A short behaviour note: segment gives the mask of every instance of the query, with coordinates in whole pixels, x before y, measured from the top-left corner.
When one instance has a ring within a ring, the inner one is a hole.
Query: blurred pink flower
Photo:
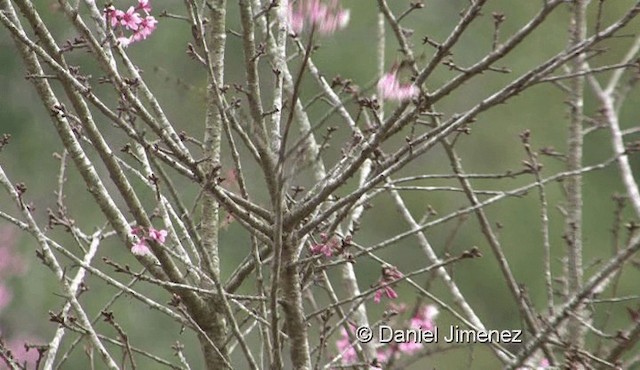
[[[168,233],[165,229],[158,230],[151,227],[149,230],[149,238],[156,241],[156,242],[160,244],[164,244],[165,243]]]
[[[14,358],[19,364],[27,363],[26,369],[34,369],[39,356],[38,350],[34,348],[30,348],[29,350],[25,347],[25,343],[30,344],[34,344],[40,341],[33,338],[18,338],[9,340],[6,343],[7,348],[11,351]],[[0,369],[4,369],[4,367],[0,366]],[[0,364],[4,365],[4,361]]]
[[[156,28],[158,21],[152,16],[147,16],[141,20],[136,31],[133,35],[133,39],[136,41],[140,41],[146,38],[151,35]]]
[[[140,226],[136,226],[131,229],[131,233],[136,236],[141,237],[143,236],[144,232],[143,228]]]
[[[423,348],[423,343],[416,341],[406,340],[408,341],[398,343],[398,350],[402,353],[408,355],[412,355],[419,351]]]
[[[142,10],[147,14],[149,14],[151,11],[152,9],[149,0],[138,0],[138,5],[136,8],[136,10]]]
[[[378,94],[381,99],[386,99],[390,100],[403,101],[409,100],[415,97],[419,94],[419,90],[414,84],[401,84],[398,79],[397,74],[397,69],[394,67],[391,72],[384,74],[379,81],[377,85]]]
[[[118,43],[124,48],[128,47],[134,40],[130,37],[118,37],[117,40]]]
[[[151,252],[149,248],[144,240],[140,239],[131,247],[131,251],[134,255],[141,256],[151,254]]]
[[[382,272],[382,276],[378,283],[380,287],[374,294],[374,303],[380,303],[381,299],[385,295],[390,299],[394,299],[398,297],[397,293],[389,284],[403,277],[402,273],[397,270],[398,269],[393,266],[388,265],[383,267]]]
[[[342,327],[340,330],[341,337],[336,341],[336,346],[338,353],[342,355],[341,361],[343,365],[350,365],[358,362],[357,353],[346,330]],[[393,352],[389,347],[377,349],[376,355],[378,363],[381,364],[388,362]],[[349,325],[351,333],[354,334],[355,330],[355,326]],[[372,366],[368,369],[376,369],[381,368],[380,366]]]
[[[394,289],[387,285],[387,286],[382,287],[375,291],[374,296],[374,302],[379,304],[381,300],[384,295],[385,295],[390,299],[394,299],[398,297],[397,293]]]
[[[345,365],[351,364],[357,362],[357,354],[355,349],[352,344],[351,340],[347,332],[344,328],[340,328],[341,337],[336,342],[336,346],[338,351],[342,356],[342,363]],[[351,328],[351,332],[355,329]]]
[[[333,256],[334,252],[338,251],[339,245],[339,240],[335,237],[330,238],[324,233],[320,234],[321,243],[313,244],[310,248],[312,254],[316,255],[323,254],[327,257]]]
[[[152,253],[147,243],[149,240],[153,240],[159,244],[163,244],[166,242],[166,238],[168,234],[167,230],[161,229],[156,229],[151,226],[145,236],[144,228],[137,226],[132,228],[131,232],[134,236],[136,240],[131,248],[131,252],[135,255],[144,256]]]
[[[388,362],[395,353],[391,347],[386,346],[386,347],[381,348],[377,349],[377,358],[379,363],[383,364]]]
[[[540,362],[539,367],[546,368],[550,366],[550,363],[548,359],[547,358],[543,358]]]
[[[409,325],[411,329],[426,330],[432,330],[436,327],[434,321],[439,312],[436,306],[432,305],[426,305],[421,307],[418,311],[410,320]],[[408,355],[412,355],[419,351],[423,348],[423,343],[412,341],[398,343],[397,348],[398,352]]]
[[[294,33],[300,33],[304,27],[305,20],[309,21],[321,34],[329,34],[335,32],[336,30],[345,28],[349,21],[350,17],[350,11],[342,8],[339,4],[339,0],[330,0],[326,1],[320,0],[300,0],[294,5],[290,6],[289,13],[289,21],[291,29]]]
[[[114,28],[119,24],[125,13],[122,11],[117,9],[112,5],[110,5],[110,6],[106,8],[104,12],[105,12],[112,28]]]
[[[313,244],[310,248],[312,254],[316,255],[320,254],[324,254],[327,257],[331,257],[333,253],[333,251],[329,245],[325,243],[320,243],[318,244]]]
[[[434,324],[435,317],[440,313],[437,307],[433,305],[425,305],[420,308],[414,317],[411,318],[410,323],[411,328],[416,329],[428,330],[430,331],[435,328],[435,322]]]
[[[289,20],[291,29],[295,34],[299,34],[303,29],[304,25],[304,16],[301,12],[291,10],[294,8],[290,7],[289,14]]]

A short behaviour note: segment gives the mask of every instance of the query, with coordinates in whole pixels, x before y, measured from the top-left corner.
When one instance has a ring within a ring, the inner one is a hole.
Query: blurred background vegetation
[[[0,134],[9,133],[13,140],[0,154],[0,162],[13,181],[27,184],[27,199],[36,206],[35,217],[45,226],[48,208],[55,209],[55,189],[59,162],[52,154],[61,152],[60,142],[44,109],[28,80],[8,32],[0,30]],[[565,93],[551,84],[540,84],[512,100],[481,115],[457,146],[468,173],[500,173],[520,170],[525,156],[518,134],[530,128],[534,149],[551,146],[564,153],[567,127],[567,109]],[[176,127],[198,138],[202,135],[206,79],[204,70],[184,52],[192,36],[187,22],[160,17],[158,29],[147,41],[131,46],[128,51]],[[520,328],[518,311],[472,214],[465,220],[457,219],[427,230],[427,236],[437,251],[455,254],[477,245],[486,257],[455,266],[453,273],[463,293],[489,328]],[[506,199],[486,209],[493,222],[500,224],[500,239],[516,277],[526,288],[539,311],[545,308],[542,241],[537,193],[533,191],[523,197]],[[12,303],[0,312],[0,327],[4,336],[26,335],[48,341],[57,326],[47,318],[64,304],[52,273],[35,259],[36,241],[22,233],[15,246],[30,263],[28,274],[6,281],[14,293]],[[344,8],[351,8],[351,22],[346,30],[315,40],[320,47],[312,57],[329,81],[337,75],[353,80],[368,96],[376,80],[375,53],[376,2],[372,0],[343,0]],[[543,26],[496,66],[510,68],[511,74],[490,73],[477,77],[437,104],[437,109],[447,116],[463,111],[567,46],[568,8],[562,7],[548,18]],[[614,194],[625,193],[615,167],[587,174],[584,179],[584,216],[585,264],[588,275],[613,252]],[[111,308],[135,346],[171,359],[171,346],[176,339],[185,344],[187,357],[198,368],[199,348],[191,333],[124,296]],[[492,11],[507,16],[501,31],[501,40],[521,28],[539,9],[541,1],[521,0],[490,0],[481,18],[473,23],[453,52],[455,63],[468,67],[491,49],[493,30]],[[440,42],[455,25],[468,0],[426,0],[426,7],[409,15],[403,26],[414,30],[411,40],[423,64],[434,51],[420,41],[425,36]],[[381,196],[365,214],[356,241],[366,247],[408,229],[387,196]],[[104,226],[104,219],[74,169],[69,170],[65,202],[78,225],[88,232]],[[460,192],[406,192],[406,202],[417,219],[431,207],[441,216],[469,204]],[[559,277],[564,252],[562,207],[564,198],[560,182],[546,186],[549,197],[554,274]],[[222,273],[226,277],[249,252],[248,235],[238,224],[232,224],[221,233]],[[479,346],[467,357],[445,353],[422,360],[415,368],[466,369],[468,360],[475,356],[474,369],[495,368],[496,364],[487,349]],[[381,257],[407,272],[428,264],[415,241],[409,238],[381,252]],[[591,59],[592,67],[618,62],[633,39],[624,36],[640,30],[640,23],[637,19],[616,39],[597,45],[606,52]],[[35,0],[35,4],[60,43],[77,36],[52,0]],[[609,131],[603,128],[586,136],[584,164],[596,164],[612,156]],[[438,146],[397,175],[451,172],[447,157]],[[241,40],[229,33],[225,74],[227,84],[244,84]],[[89,276],[87,298],[82,301],[90,315],[97,315],[116,290]],[[100,258],[105,257],[141,269],[122,244],[113,240],[102,245],[96,266],[111,271]],[[624,129],[637,126],[640,115],[640,90],[632,90],[619,119]],[[510,179],[473,181],[476,189],[507,190],[533,181],[533,175]],[[69,54],[67,59],[95,80],[103,74],[84,50]],[[381,268],[370,260],[359,260],[356,268],[363,288],[377,281]],[[603,23],[608,25],[635,4],[633,0],[605,1]],[[326,157],[335,162],[349,129],[334,115],[328,124],[339,128]],[[638,294],[638,271],[627,269],[617,287],[619,296]],[[629,322],[624,306],[637,307],[637,302],[612,305],[614,315],[608,331],[613,332]],[[153,0],[153,15],[158,16],[163,9],[174,14],[183,14],[182,2],[173,0]],[[442,65],[426,85],[435,89],[457,73]],[[544,177],[563,170],[565,165],[560,160],[542,156]],[[402,59],[390,31],[387,46],[387,67]],[[127,139],[103,121],[113,149],[124,147]],[[64,368],[86,368],[86,358],[82,351],[75,351]],[[240,30],[235,1],[229,1],[228,29]],[[319,90],[308,77],[301,90],[304,101],[313,98]],[[597,120],[599,107],[591,93],[586,94],[586,113]],[[436,279],[428,289],[449,303],[450,297]],[[416,296],[409,286],[399,286],[400,299],[411,304]],[[165,292],[138,285],[161,303],[171,299]],[[186,199],[194,200],[198,189],[178,179]],[[318,103],[309,108],[312,119],[323,117],[328,106]],[[409,0],[389,1],[396,14],[408,8]],[[116,102],[108,87],[94,83],[94,90]],[[369,305],[374,322],[383,313],[384,305]],[[60,227],[47,231],[61,240],[71,241]],[[14,212],[5,193],[0,194],[2,210]],[[456,180],[431,181],[420,184],[458,186]],[[591,5],[590,33],[594,30],[597,5]],[[254,191],[260,192],[262,181],[258,177],[249,181]],[[155,368],[149,361],[138,358],[139,369]],[[453,319],[442,313],[437,322],[444,326]],[[153,211],[153,194],[146,191],[148,210]],[[116,7],[127,8],[130,1],[114,0]],[[247,174],[258,173],[247,159]],[[223,168],[232,168],[228,156],[223,158]],[[637,158],[631,157],[633,168],[640,173]],[[630,212],[623,212],[623,222],[632,221]],[[103,326],[103,332],[114,335],[113,329]],[[262,65],[266,77],[269,67],[265,61]],[[625,229],[620,236],[623,243],[626,237]],[[250,292],[253,286],[246,282],[245,287]]]

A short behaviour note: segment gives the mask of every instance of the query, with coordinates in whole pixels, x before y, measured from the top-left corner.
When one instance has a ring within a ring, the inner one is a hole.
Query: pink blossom
[[[423,343],[422,343],[418,341],[407,340],[407,341],[400,342],[398,345],[398,351],[399,351],[404,354],[411,355],[412,355],[419,351],[423,348]]]
[[[380,303],[381,299],[385,295],[390,299],[394,299],[398,297],[398,295],[395,291],[389,284],[394,282],[404,276],[395,267],[387,265],[383,267],[382,272],[382,276],[378,284],[379,287],[374,294],[374,303]]]
[[[428,330],[433,331],[435,327],[434,321],[439,312],[436,306],[432,305],[426,305],[421,307],[415,315],[410,320],[409,324],[411,329]],[[398,343],[397,350],[402,353],[408,355],[412,355],[419,351],[423,348],[423,342],[407,341],[405,342]]]
[[[386,99],[390,100],[403,101],[409,100],[415,97],[419,94],[419,90],[414,84],[401,84],[397,77],[397,71],[395,67],[391,72],[384,74],[379,81],[377,85],[378,94],[381,99]]]
[[[358,362],[357,352],[353,345],[353,343],[347,332],[344,328],[340,329],[341,336],[336,342],[336,347],[341,357],[342,365],[349,365]],[[392,349],[388,347],[377,349],[376,353],[378,362],[383,364],[389,361],[390,357],[394,353]],[[350,325],[350,330],[353,335],[356,326]],[[372,366],[368,368],[373,369],[381,368],[380,366]]]
[[[304,27],[305,20],[309,21],[321,34],[329,34],[335,32],[336,30],[345,28],[349,21],[350,17],[350,11],[342,9],[338,0],[330,0],[326,1],[320,0],[299,0],[294,6],[292,5],[289,10],[289,21],[291,29],[294,33],[300,33]]]
[[[134,40],[131,38],[133,37],[119,37],[116,39],[118,43],[119,44],[124,48],[128,47]]]
[[[350,19],[350,10],[338,10],[335,14],[331,14],[327,11],[323,12],[323,16],[314,22],[318,27],[319,31],[324,34],[329,34],[335,32],[336,30],[345,28],[348,23]]]
[[[321,243],[313,244],[310,248],[312,254],[316,255],[320,254],[324,254],[326,257],[330,257],[334,255],[334,253],[339,251],[340,247],[340,243],[337,237],[333,237],[329,238],[327,234],[323,233],[320,235]]]
[[[131,248],[131,252],[135,255],[143,256],[151,253],[147,241],[152,240],[160,244],[164,244],[166,242],[166,238],[168,234],[167,230],[161,229],[156,229],[151,226],[145,236],[144,228],[137,226],[133,228],[131,232],[134,236],[136,240]]]
[[[546,368],[550,366],[550,363],[548,359],[547,358],[543,358],[540,362],[539,367],[544,368]]]
[[[382,298],[384,294],[385,295],[390,299],[394,299],[398,297],[398,295],[393,288],[387,285],[387,286],[382,287],[375,291],[374,296],[374,302],[379,304]]]
[[[333,255],[333,251],[331,247],[326,243],[320,243],[318,244],[313,244],[310,248],[312,254],[316,255],[320,254],[324,254],[326,257],[330,257]]]
[[[104,12],[105,12],[112,28],[114,28],[118,25],[125,14],[123,11],[117,9],[112,5],[110,5],[110,6],[106,8]]]
[[[299,34],[303,29],[304,25],[304,16],[301,12],[297,11],[293,11],[293,7],[290,7],[289,12],[289,21],[291,29],[295,34]]]
[[[129,37],[125,36],[122,27],[120,31],[120,35],[117,39],[118,43],[124,47],[128,47],[131,43],[143,40],[150,36],[156,28],[158,22],[155,17],[148,15],[151,10],[150,0],[138,0],[138,4],[134,7],[130,6],[125,13],[111,5],[104,10],[108,20],[113,28],[120,26],[133,32]],[[147,15],[143,18],[138,11],[143,11]]]
[[[131,229],[131,233],[136,236],[141,237],[144,235],[144,229],[140,226],[136,226]]]
[[[152,16],[147,16],[141,20],[136,31],[133,35],[133,39],[136,41],[140,41],[146,38],[151,35],[156,28],[158,21]]]
[[[125,13],[123,13],[120,19],[120,24],[131,30],[137,30],[139,25],[142,21],[139,13],[137,13],[135,8],[131,5]]]
[[[149,232],[149,238],[150,238],[160,244],[164,244],[166,240],[168,233],[166,230],[162,229],[163,230],[158,230],[150,227]]]
[[[131,249],[131,252],[135,255],[139,256],[143,256],[151,254],[151,252],[149,248],[144,240],[141,239],[134,243]]]
[[[425,305],[420,308],[414,317],[411,318],[410,323],[411,328],[417,329],[428,330],[432,331],[435,327],[434,318],[440,313],[437,307],[433,305]]]
[[[396,267],[392,266],[385,266],[382,273],[383,275],[383,279],[386,281],[392,281],[400,279],[404,276],[403,275]]]
[[[138,4],[136,8],[136,10],[142,10],[148,15],[151,11],[152,9],[149,0],[138,0]]]
[[[354,363],[357,361],[357,354],[355,349],[347,332],[344,328],[340,328],[341,336],[336,342],[336,346],[338,351],[342,356],[342,364],[346,365]]]

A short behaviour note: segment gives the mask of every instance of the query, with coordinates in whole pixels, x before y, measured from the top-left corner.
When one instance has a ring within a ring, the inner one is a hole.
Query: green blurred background
[[[46,226],[47,208],[54,209],[56,180],[59,162],[51,155],[62,148],[46,112],[29,82],[7,31],[0,31],[0,133],[12,134],[11,144],[0,153],[0,163],[13,181],[27,183],[27,199],[36,205],[35,217]],[[460,137],[457,147],[467,173],[499,173],[521,169],[525,156],[518,134],[530,128],[534,149],[551,146],[564,153],[567,128],[567,107],[565,94],[552,84],[541,84],[480,116],[469,135]],[[192,35],[186,22],[160,17],[157,31],[145,42],[131,46],[128,53],[143,71],[143,75],[177,129],[201,138],[204,107],[205,72],[184,53]],[[486,257],[457,265],[452,275],[488,328],[519,328],[518,311],[473,216],[468,217],[449,244],[452,255],[477,245]],[[518,282],[525,285],[533,303],[542,312],[545,302],[538,195],[534,190],[524,197],[506,199],[486,209],[493,222],[500,223],[500,240]],[[329,81],[338,74],[365,89],[375,80],[376,1],[370,0],[343,0],[344,8],[351,8],[351,22],[346,30],[315,40],[321,47],[312,57]],[[30,262],[29,274],[7,281],[15,296],[11,304],[0,313],[0,326],[4,335],[27,335],[48,340],[56,325],[48,321],[48,311],[58,311],[63,302],[52,273],[35,259],[36,241],[22,233],[16,247]],[[568,7],[560,6],[536,32],[495,66],[511,68],[511,74],[487,73],[477,77],[437,104],[437,108],[447,116],[466,110],[519,75],[562,50],[567,45]],[[614,220],[614,193],[624,193],[615,166],[584,176],[584,257],[587,275],[601,265],[614,249],[611,230]],[[171,359],[171,346],[177,339],[186,345],[186,355],[196,369],[200,366],[199,350],[192,334],[128,297],[121,298],[112,309],[134,345]],[[501,30],[501,41],[517,30],[538,11],[541,1],[524,0],[489,0],[482,17],[473,23],[453,51],[456,64],[468,67],[491,49],[493,23],[492,11],[507,15]],[[426,7],[407,16],[404,26],[414,30],[411,40],[423,64],[434,50],[420,41],[425,36],[441,42],[455,25],[468,0],[426,0]],[[408,229],[385,194],[377,199],[366,213],[355,241],[369,246]],[[68,208],[78,225],[89,232],[105,222],[75,170],[70,169],[66,191]],[[476,346],[474,350],[435,355],[418,363],[413,368],[466,369],[474,356],[473,369],[497,368],[497,364],[485,347]],[[441,192],[405,192],[405,200],[418,220],[430,205],[441,216],[469,204],[461,193]],[[564,219],[559,209],[564,201],[561,184],[552,183],[545,188],[549,197],[554,276],[559,277],[565,244],[562,238]],[[223,276],[227,276],[249,251],[248,235],[234,222],[221,234]],[[381,252],[379,256],[407,272],[428,264],[414,239],[409,238]],[[76,36],[52,0],[33,1],[60,43]],[[438,146],[397,175],[452,172],[445,154]],[[596,164],[611,157],[610,133],[605,129],[589,134],[585,140],[585,164]],[[226,82],[243,84],[241,39],[229,34],[227,47]],[[89,276],[87,297],[81,300],[92,317],[117,291]],[[598,45],[607,52],[591,59],[592,67],[619,62],[633,38],[620,37]],[[111,271],[101,260],[102,256],[140,268],[121,244],[110,240],[101,247],[95,266]],[[638,126],[640,91],[632,90],[619,118],[623,128]],[[442,252],[459,220],[454,220],[428,230],[426,235],[436,250]],[[473,183],[477,189],[506,190],[532,182],[531,175],[507,180],[478,180]],[[103,74],[83,50],[68,55],[68,60],[95,79]],[[608,25],[636,2],[629,0],[606,1],[602,24]],[[333,116],[328,124],[339,128],[327,156],[332,164],[349,132],[339,117]],[[378,280],[380,265],[361,259],[356,266],[363,288]],[[612,333],[630,323],[624,307],[637,307],[637,302],[612,305],[613,315],[608,331]],[[626,269],[618,287],[619,296],[638,294],[638,270]],[[182,1],[153,0],[154,16],[164,9],[173,14],[183,14]],[[433,90],[457,74],[442,65],[426,84]],[[99,120],[115,151],[126,143],[126,139],[103,120]],[[563,170],[565,165],[557,159],[542,157],[544,177]],[[387,47],[387,66],[402,60],[390,32]],[[77,350],[64,368],[77,369],[86,367],[86,356]],[[230,1],[228,28],[240,30],[236,2]],[[301,94],[306,101],[319,93],[315,84],[306,77]],[[586,92],[586,113],[597,120],[598,106],[591,92]],[[139,286],[160,302],[168,302],[168,295],[141,282]],[[198,189],[181,180],[177,181],[190,203],[194,200]],[[452,301],[438,281],[431,283],[429,290],[448,303]],[[408,285],[399,286],[401,299],[411,304],[416,295]],[[136,181],[150,212],[153,208],[153,194]],[[319,119],[326,111],[326,105],[316,104],[309,111],[312,119]],[[409,6],[409,0],[389,1],[397,15]],[[47,231],[73,248],[68,235],[58,228]],[[96,85],[95,89],[111,103],[115,100],[108,87]],[[1,209],[16,214],[5,193],[0,194]],[[259,200],[263,183],[257,176],[249,181]],[[377,321],[385,306],[370,305],[372,321]],[[459,186],[456,181],[431,181],[419,185]],[[147,359],[137,358],[139,369],[156,368]],[[637,19],[621,35],[630,35],[640,29]],[[245,165],[249,174],[260,174],[246,156]],[[592,4],[590,30],[593,33],[597,5]],[[437,320],[442,325],[453,321],[445,312]],[[268,64],[262,63],[264,81],[270,79]],[[114,329],[98,324],[104,333],[115,336]],[[116,0],[113,4],[126,9],[131,2]],[[232,166],[226,151],[222,167]],[[108,187],[113,189],[104,170],[99,167]],[[623,212],[624,222],[632,220],[631,212]],[[244,292],[252,292],[252,282],[243,285]],[[296,180],[303,186],[312,183],[302,177]],[[633,169],[639,171],[637,158],[631,158]],[[608,72],[598,76],[604,82]],[[339,286],[339,276],[331,276]],[[116,275],[123,282],[128,278]]]

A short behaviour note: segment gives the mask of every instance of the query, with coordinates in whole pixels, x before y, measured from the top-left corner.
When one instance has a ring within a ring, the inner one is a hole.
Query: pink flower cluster
[[[336,346],[338,351],[342,356],[342,364],[346,365],[354,363],[358,361],[356,351],[354,347],[347,331],[343,328],[340,329],[341,336],[336,342]],[[354,325],[349,325],[350,331],[354,336],[355,329]]]
[[[419,88],[412,84],[400,83],[397,74],[397,68],[395,67],[390,71],[382,76],[377,85],[378,94],[381,99],[400,101],[405,101],[410,100],[419,94]]]
[[[340,328],[340,337],[336,342],[336,348],[341,356],[341,361],[343,365],[349,365],[357,363],[358,359],[356,350],[351,339],[355,338],[355,334],[356,329],[354,325],[349,325],[349,331],[351,334],[351,338],[344,328]],[[376,357],[378,364],[385,363],[389,360],[391,355],[392,355],[393,349],[389,347],[382,347],[377,349]],[[371,366],[370,369],[375,369],[376,367]]]
[[[393,282],[398,279],[402,278],[403,276],[395,267],[391,266],[383,267],[382,276],[378,284],[380,288],[374,292],[374,303],[380,303],[382,297],[386,295],[390,299],[394,299],[398,297],[397,293],[389,284]]]
[[[330,0],[326,1],[318,0],[298,0],[294,5],[290,5],[289,12],[289,20],[291,29],[294,33],[299,34],[305,26],[305,22],[309,22],[314,27],[322,34],[330,34],[339,29],[345,28],[349,21],[350,17],[350,11],[343,9],[339,4],[339,0]]]
[[[321,233],[320,236],[321,243],[311,245],[310,250],[313,255],[318,255],[322,254],[326,257],[332,257],[335,253],[339,253],[340,249],[340,243],[338,238],[334,237],[330,238],[326,233]]]
[[[423,348],[423,343],[408,341],[410,342],[382,346],[377,349],[377,358],[378,364],[383,364],[389,361],[393,357],[397,357],[401,355],[406,355],[411,356]],[[412,329],[427,330],[434,330],[435,326],[435,319],[439,312],[436,306],[432,305],[424,305],[418,309],[414,316],[409,321],[406,325]],[[343,365],[349,365],[358,362],[357,354],[352,341],[347,331],[341,327],[340,337],[336,342],[336,347],[338,351],[342,356],[341,360]],[[356,329],[351,324],[350,329],[352,336]],[[405,307],[403,304],[398,310],[404,311]],[[396,308],[399,306],[392,306]]]
[[[128,47],[131,43],[143,40],[150,36],[156,28],[158,22],[153,16],[149,15],[151,9],[150,0],[138,0],[138,3],[135,7],[131,6],[125,11],[117,9],[112,5],[108,6],[104,11],[107,18],[112,28],[119,28],[121,36],[117,38],[118,42],[124,47]],[[134,32],[128,37],[124,35],[125,30]],[[138,12],[143,11],[145,15],[144,17]]]
[[[132,229],[132,234],[136,237],[136,241],[131,248],[131,252],[135,255],[142,256],[152,254],[147,242],[152,240],[156,242],[161,245],[165,243],[168,232],[165,230],[160,230],[150,227],[145,235],[145,230],[141,227],[136,227]]]
[[[434,321],[439,312],[438,308],[433,305],[425,305],[420,308],[410,320],[409,325],[410,329],[418,329],[422,331],[433,331],[435,328],[435,323]],[[423,345],[421,342],[407,341],[398,344],[398,351],[405,354],[411,355],[422,349]]]

